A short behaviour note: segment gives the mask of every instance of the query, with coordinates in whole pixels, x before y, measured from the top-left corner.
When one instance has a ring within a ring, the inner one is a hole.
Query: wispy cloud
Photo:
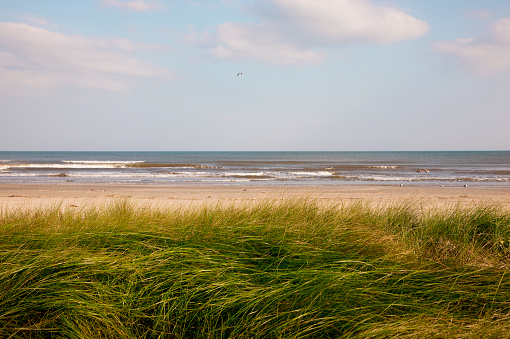
[[[320,62],[325,58],[317,48],[334,47],[350,43],[381,44],[416,38],[428,32],[429,28],[428,24],[394,7],[372,5],[368,0],[270,0],[255,2],[254,9],[258,16],[258,23],[246,23],[228,22],[218,25],[213,32],[205,33],[199,40],[213,57],[237,59],[251,57],[274,63],[303,63]]]
[[[152,2],[141,0],[122,1],[118,0],[100,0],[100,5],[107,7],[113,7],[131,10],[136,11],[148,11],[157,10],[163,8],[163,5],[159,2]]]
[[[57,25],[53,24],[42,18],[31,16],[24,16],[22,19],[25,21],[30,23],[33,24],[55,28],[57,28]]]
[[[240,24],[229,22],[218,25],[214,33],[202,35],[201,44],[207,47],[209,54],[216,58],[235,59],[256,58],[270,63],[279,64],[293,64],[316,63],[323,61],[325,57],[322,53],[295,43],[292,39],[288,39],[283,36],[279,36],[269,25],[259,24]]]
[[[129,81],[138,78],[151,78],[168,79],[173,76],[169,71],[133,58],[128,54],[136,48],[134,44],[125,39],[106,40],[102,39],[91,39],[76,35],[66,35],[41,28],[21,23],[0,22],[0,87],[9,88],[34,88],[47,90],[68,84],[117,91],[127,90]]]
[[[483,75],[487,75],[504,72],[505,73],[510,72],[510,18],[504,18],[495,22],[487,33],[479,37],[474,38],[458,39],[452,42],[441,42],[436,44],[437,50],[442,53],[453,56],[462,62],[469,69],[474,72]]]

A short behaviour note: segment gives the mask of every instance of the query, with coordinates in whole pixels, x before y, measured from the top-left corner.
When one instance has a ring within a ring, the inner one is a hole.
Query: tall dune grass
[[[66,208],[58,207],[36,210],[3,210],[0,216],[0,338],[250,338],[379,338],[397,336],[402,338],[445,337],[493,338],[510,337],[510,281],[508,273],[510,229],[510,213],[494,204],[423,212],[409,203],[374,208],[364,202],[343,206],[327,206],[310,198],[241,205],[222,205],[175,209],[144,208],[123,200],[107,207]]]

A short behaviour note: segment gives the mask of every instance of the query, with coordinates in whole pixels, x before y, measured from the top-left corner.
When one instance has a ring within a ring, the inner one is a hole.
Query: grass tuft
[[[510,329],[510,282],[507,278],[510,255],[510,213],[495,204],[422,211],[408,201],[383,207],[373,207],[363,202],[346,205],[329,205],[307,198],[240,205],[217,205],[180,209],[147,208],[122,200],[108,206],[66,209],[59,205],[47,209],[25,210],[1,210],[0,219],[0,337],[25,338],[64,337],[69,338],[377,338],[398,336],[404,338],[483,337],[504,338]]]

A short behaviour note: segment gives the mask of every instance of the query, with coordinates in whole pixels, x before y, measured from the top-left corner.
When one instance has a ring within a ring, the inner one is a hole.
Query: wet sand
[[[250,202],[261,202],[268,199],[284,199],[298,197],[308,197],[327,202],[343,204],[361,200],[380,205],[399,203],[404,201],[426,207],[448,207],[484,203],[496,203],[510,210],[510,188],[450,187],[366,185],[313,186],[239,185],[215,185],[193,184],[159,185],[82,184],[67,183],[57,184],[0,184],[0,208],[4,210],[48,207],[60,205],[65,208],[74,207],[100,206],[111,203],[119,199],[128,199],[133,203],[139,205],[150,205],[156,207],[193,206],[203,204]]]

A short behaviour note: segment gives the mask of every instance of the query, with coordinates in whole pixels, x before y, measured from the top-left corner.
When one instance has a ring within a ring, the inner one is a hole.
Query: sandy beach
[[[61,183],[57,184],[0,184],[0,209],[48,207],[58,205],[64,207],[82,207],[107,204],[119,199],[127,199],[137,205],[164,207],[240,202],[259,202],[269,199],[283,199],[297,197],[308,197],[334,203],[348,203],[361,200],[383,205],[407,201],[419,206],[434,207],[465,205],[484,203],[497,203],[510,210],[510,188],[451,187],[411,186],[359,185],[319,186],[257,185],[208,185],[200,184],[156,185],[84,184]]]

